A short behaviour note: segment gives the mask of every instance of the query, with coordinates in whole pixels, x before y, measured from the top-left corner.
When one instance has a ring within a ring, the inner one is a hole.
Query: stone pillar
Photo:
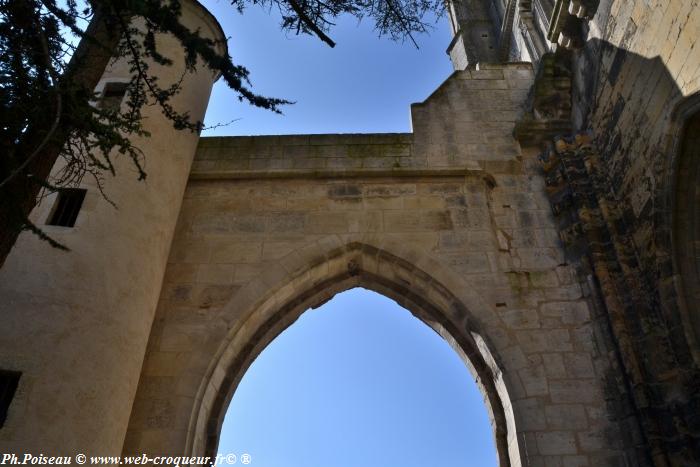
[[[143,151],[147,181],[139,181],[130,161],[116,155],[117,177],[105,176],[105,191],[117,208],[105,200],[90,180],[85,180],[86,197],[74,227],[45,226],[56,198],[47,198],[32,212],[32,220],[51,236],[71,249],[67,253],[53,248],[30,233],[22,234],[0,273],[0,368],[22,372],[19,385],[0,436],[0,452],[26,453],[52,455],[120,455],[178,215],[199,135],[188,131],[176,131],[157,106],[144,108],[145,128],[152,135],[135,142]],[[188,110],[192,119],[202,120],[216,75],[201,63],[196,71],[185,73],[181,92],[172,102],[178,111]],[[217,21],[196,0],[182,1],[182,23],[217,41],[225,38]],[[173,37],[158,37],[162,53],[176,60],[172,67],[152,66],[151,70],[159,75],[161,85],[166,86],[180,79],[184,70],[183,49]],[[128,65],[121,60],[106,71],[98,90],[110,82],[129,81]],[[227,53],[223,42],[219,53]]]

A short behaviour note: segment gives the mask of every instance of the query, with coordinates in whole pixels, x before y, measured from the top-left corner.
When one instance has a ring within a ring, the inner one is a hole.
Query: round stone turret
[[[143,152],[147,181],[138,181],[132,162],[115,154],[117,177],[105,176],[104,190],[116,209],[100,194],[95,184],[87,178],[81,187],[86,193],[73,227],[45,225],[56,210],[56,197],[45,199],[30,215],[35,223],[72,251],[58,251],[28,232],[21,236],[0,272],[0,368],[21,372],[18,388],[0,437],[0,452],[59,454],[120,455],[158,300],[168,255],[199,135],[195,132],[175,130],[158,106],[144,107],[144,127],[152,136],[134,141]],[[195,72],[185,72],[183,47],[172,37],[157,37],[160,53],[175,60],[173,66],[150,66],[163,88],[182,79],[182,90],[171,102],[179,112],[187,111],[193,120],[203,119],[216,74],[201,63]],[[181,22],[205,36],[220,41],[220,54],[226,54],[225,37],[216,19],[195,0],[183,0]],[[130,75],[126,60],[119,60],[106,71],[97,89],[108,99],[118,99]]]

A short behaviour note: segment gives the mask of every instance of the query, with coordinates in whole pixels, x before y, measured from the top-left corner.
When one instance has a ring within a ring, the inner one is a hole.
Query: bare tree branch
[[[321,30],[308,16],[304,11],[300,5],[294,0],[286,0],[286,1],[298,15],[300,20],[311,30],[324,42],[332,48],[337,44]]]

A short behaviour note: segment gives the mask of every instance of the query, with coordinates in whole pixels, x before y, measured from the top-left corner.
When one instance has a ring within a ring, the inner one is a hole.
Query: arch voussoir
[[[517,436],[509,436],[509,425],[513,430],[516,422],[507,420],[512,414],[509,401],[502,401],[503,392],[498,389],[503,373],[495,364],[490,351],[484,354],[485,341],[477,342],[477,332],[470,328],[471,319],[469,310],[450,290],[413,262],[370,244],[355,241],[340,245],[337,237],[326,241],[315,242],[313,247],[291,253],[285,260],[284,272],[297,271],[296,275],[274,273],[262,275],[251,281],[241,293],[249,297],[267,290],[262,299],[241,302],[235,296],[225,309],[239,317],[240,325],[231,328],[210,368],[200,391],[199,401],[192,413],[187,445],[189,454],[213,454],[217,444],[217,438],[228,404],[236,386],[252,361],[278,334],[295,321],[304,310],[321,305],[341,291],[360,286],[376,291],[395,300],[446,338],[467,363],[484,395],[491,418],[502,466],[512,464],[505,452],[515,452],[510,444],[517,443]],[[413,254],[414,261],[421,260],[421,254]]]

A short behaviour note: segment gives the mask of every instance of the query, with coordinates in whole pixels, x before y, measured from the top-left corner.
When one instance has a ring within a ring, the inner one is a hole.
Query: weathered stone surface
[[[412,105],[412,134],[322,135],[202,138],[185,185],[196,136],[172,135],[156,125],[147,161],[163,170],[146,185],[115,184],[116,201],[137,209],[109,210],[92,185],[75,229],[46,231],[75,250],[63,257],[24,235],[0,274],[0,308],[8,324],[0,328],[0,366],[24,372],[0,439],[0,451],[76,450],[99,455],[213,453],[226,401],[250,361],[301,312],[352,286],[368,287],[392,297],[431,325],[462,353],[488,401],[502,466],[686,466],[699,464],[700,415],[698,293],[697,150],[700,80],[700,9],[695,1],[546,1],[493,2],[471,0],[447,9],[455,38],[448,50],[458,70],[423,103]],[[181,97],[192,115],[202,115],[211,77],[206,75]],[[540,66],[536,81],[531,63],[487,64],[508,58],[531,60]],[[550,54],[545,38],[579,50]],[[31,218],[41,225],[51,203],[44,203]],[[535,159],[542,143],[548,146],[542,172]],[[551,137],[590,129],[567,139]],[[200,10],[195,17],[213,27]]]
[[[55,195],[43,200],[30,216],[32,220],[54,239],[71,249],[70,254],[52,248],[34,236],[22,234],[0,272],[0,368],[22,372],[17,392],[0,433],[0,452],[73,456],[77,454],[118,456],[121,452],[142,368],[169,377],[184,362],[162,358],[145,365],[143,360],[158,301],[173,290],[195,282],[195,269],[188,259],[208,253],[196,245],[188,252],[183,243],[173,244],[173,235],[199,136],[194,132],[176,131],[157,106],[146,105],[143,110],[143,128],[152,136],[134,140],[135,146],[142,149],[149,182],[139,183],[127,158],[111,155],[118,177],[104,176],[102,187],[118,210],[104,199],[92,177],[85,177],[80,186],[88,191],[74,227],[45,226],[55,202]],[[186,69],[181,44],[173,38],[157,35],[159,51],[173,59],[173,66],[158,68],[159,83],[165,87],[180,82],[183,90],[169,102],[177,112],[185,112],[195,121],[203,119],[214,77],[208,68]],[[172,427],[178,405],[166,394],[155,395],[150,386],[151,399],[138,402],[139,422],[158,431]],[[217,42],[216,53],[225,53],[225,36],[212,16],[196,2],[182,1],[182,21],[188,27]],[[110,82],[129,82],[130,67],[123,59],[110,64],[97,87],[98,94]],[[168,273],[171,287],[161,288],[170,250],[178,263]]]
[[[189,343],[180,332],[164,335],[170,320],[181,322],[178,314],[167,313],[172,294],[182,296],[179,307],[191,307],[193,313],[218,313],[235,326],[261,298],[273,294],[280,306],[308,292],[301,283],[319,284],[338,273],[349,274],[365,286],[391,292],[363,271],[409,287],[420,296],[431,297],[429,284],[444,283],[444,288],[462,298],[433,298],[459,329],[467,330],[473,320],[488,339],[490,353],[503,355],[505,381],[484,380],[486,392],[492,386],[496,398],[500,387],[514,398],[503,403],[513,407],[523,433],[512,438],[530,440],[526,450],[550,456],[588,456],[576,445],[576,431],[603,429],[588,423],[585,412],[601,403],[602,387],[573,402],[573,387],[596,386],[599,375],[591,363],[596,356],[576,347],[577,330],[589,326],[588,306],[581,298],[579,284],[570,278],[558,239],[550,240],[556,226],[547,208],[543,182],[527,167],[536,167],[535,163],[504,163],[524,156],[510,145],[513,120],[504,125],[491,125],[503,119],[502,113],[521,108],[525,94],[491,94],[504,86],[504,79],[527,80],[533,74],[521,64],[511,69],[507,66],[457,74],[425,104],[414,108],[414,135],[310,135],[306,139],[268,138],[259,146],[254,139],[203,139],[200,149],[210,161],[252,157],[255,151],[274,152],[275,144],[294,149],[294,157],[314,152],[303,166],[253,166],[236,174],[208,169],[193,172],[183,206],[175,249],[166,290],[176,291],[163,298],[152,336],[170,349],[184,349]],[[435,126],[461,105],[440,116],[442,99],[457,99],[460,94],[474,106],[491,97],[501,102],[476,123],[487,125],[468,134],[476,137],[485,130],[489,139],[476,144],[445,146],[452,130]],[[203,371],[209,346],[191,352],[186,375]],[[193,338],[200,342],[219,342],[205,337],[208,332],[218,336],[218,325],[214,320],[203,328],[191,320]],[[358,258],[344,263],[328,259],[348,248],[358,248]],[[480,297],[479,312],[459,303],[466,292]],[[330,164],[323,157],[337,158],[339,152],[362,163]],[[440,156],[448,146],[451,155],[428,167],[423,162]],[[197,289],[189,281],[188,267],[197,267]],[[222,277],[232,277],[235,289],[222,289]],[[494,85],[455,86],[476,80]],[[222,373],[211,387],[219,387],[228,378]],[[402,151],[400,166],[393,166],[398,150]],[[508,447],[518,461],[520,448]],[[563,423],[569,415],[576,418],[569,427]],[[402,257],[399,263],[377,257]],[[359,253],[370,247],[375,252],[368,256]],[[473,93],[474,89],[490,89],[488,94]],[[202,307],[203,293],[212,304]],[[511,214],[512,224],[504,221],[505,212]],[[198,244],[199,255],[188,248]],[[464,317],[463,305],[473,317]],[[493,173],[484,171],[488,160]],[[227,305],[220,302],[232,292]],[[259,206],[274,207],[264,213]]]

